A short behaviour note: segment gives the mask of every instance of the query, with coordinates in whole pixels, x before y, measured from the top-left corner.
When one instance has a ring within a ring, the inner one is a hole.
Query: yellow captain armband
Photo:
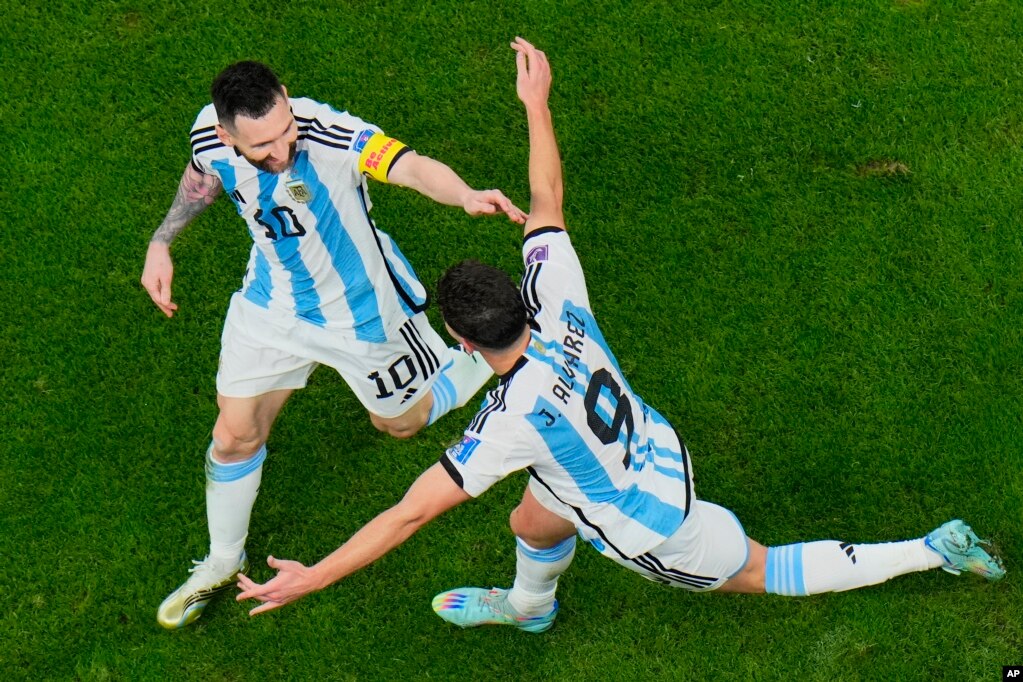
[[[396,159],[409,149],[404,143],[380,133],[374,133],[365,140],[365,132],[359,138],[356,144],[362,144],[359,160],[359,171],[381,182],[388,182],[387,178],[390,167]]]

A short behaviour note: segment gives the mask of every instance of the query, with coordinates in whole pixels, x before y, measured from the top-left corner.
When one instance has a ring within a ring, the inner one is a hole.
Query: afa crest
[[[307,185],[300,179],[292,179],[285,184],[287,191],[293,200],[300,203],[308,203],[312,198],[312,194]]]

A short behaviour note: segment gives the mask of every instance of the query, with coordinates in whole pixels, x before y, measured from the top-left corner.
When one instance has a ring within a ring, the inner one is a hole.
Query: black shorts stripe
[[[425,341],[420,331],[413,321],[410,319],[411,329],[414,336],[423,349],[427,359],[434,369],[441,369],[441,360],[434,351]]]
[[[406,342],[406,345],[412,352],[416,359],[424,379],[431,375],[433,371],[429,371],[421,350],[417,344],[413,342],[412,334],[407,329],[409,323],[407,323],[398,330]]]
[[[684,574],[680,575],[676,575],[677,572],[668,571],[663,568],[653,555],[648,553],[635,557],[630,561],[652,574],[668,582],[673,582],[699,589],[704,589],[713,583],[714,579],[706,580],[697,580],[684,577]]]
[[[648,552],[645,556],[663,573],[666,575],[674,576],[682,580],[687,580],[708,585],[716,581],[718,578],[696,575],[665,567],[656,556]]]
[[[412,320],[408,320],[402,327],[400,331],[408,346],[414,353],[423,372],[424,378],[431,376],[439,367],[439,362],[432,350],[426,345]]]

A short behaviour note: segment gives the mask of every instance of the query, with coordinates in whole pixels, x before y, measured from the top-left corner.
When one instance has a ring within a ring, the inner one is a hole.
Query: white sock
[[[224,564],[236,564],[244,548],[251,513],[260,485],[263,462],[266,456],[265,444],[249,459],[241,462],[226,464],[213,459],[211,444],[206,457],[206,501],[208,525],[210,537],[210,560]]]
[[[843,591],[878,584],[900,575],[937,568],[945,563],[939,554],[928,549],[922,538],[898,542],[862,545],[828,540],[768,548],[765,584],[768,593],[790,596],[798,596]]]
[[[439,375],[431,387],[433,402],[427,424],[432,424],[451,410],[465,405],[492,376],[492,370],[478,353],[466,354],[459,345],[446,349],[442,368]]]
[[[512,607],[522,616],[538,616],[547,614],[552,610],[559,576],[568,568],[574,556],[576,540],[574,535],[548,549],[536,549],[516,537],[517,551],[516,578],[507,598]]]

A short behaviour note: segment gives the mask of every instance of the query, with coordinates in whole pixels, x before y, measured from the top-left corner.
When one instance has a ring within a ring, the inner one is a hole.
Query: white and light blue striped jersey
[[[591,313],[583,271],[566,232],[558,228],[545,228],[530,233],[522,247],[526,268],[521,287],[522,297],[532,317],[532,337],[524,354],[487,397],[459,443],[447,450],[440,462],[465,492],[476,497],[505,476],[523,468],[565,506],[561,510],[599,550],[631,559],[664,542],[683,522],[693,495],[688,454],[669,422],[632,391]]]
[[[225,146],[216,136],[217,115],[212,104],[202,110],[191,130],[192,166],[199,172],[216,175],[247,225],[253,244],[242,288],[245,298],[264,308],[320,326],[352,331],[360,341],[385,342],[388,334],[425,306],[426,294],[414,271],[388,235],[377,229],[368,215],[371,208],[365,173],[384,180],[391,164],[408,148],[383,134],[380,129],[354,116],[308,98],[291,98],[290,103],[299,130],[294,166],[280,176],[256,168],[232,147]]]

